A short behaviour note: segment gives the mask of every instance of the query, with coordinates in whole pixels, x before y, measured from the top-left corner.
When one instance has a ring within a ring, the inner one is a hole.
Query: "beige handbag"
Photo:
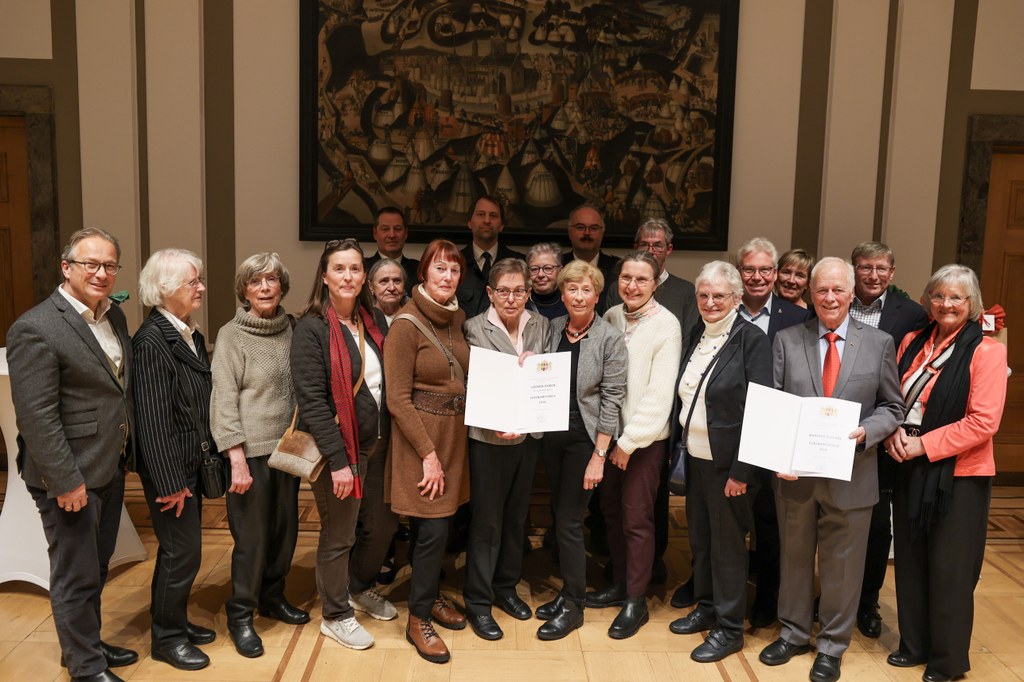
[[[310,482],[314,481],[320,474],[326,464],[326,459],[319,450],[314,437],[310,434],[295,428],[298,414],[297,406],[292,421],[267,461],[270,467],[304,479]]]

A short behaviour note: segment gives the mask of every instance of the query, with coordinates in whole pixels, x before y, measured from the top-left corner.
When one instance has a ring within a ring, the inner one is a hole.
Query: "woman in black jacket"
[[[753,467],[737,460],[747,385],[752,382],[771,386],[771,356],[766,334],[736,314],[744,287],[735,266],[715,260],[702,268],[695,281],[700,321],[694,326],[681,364],[673,418],[671,453],[682,446],[688,467],[687,516],[693,563],[696,608],[688,615],[673,622],[669,627],[675,634],[692,634],[711,629],[704,643],[692,651],[691,658],[699,662],[715,662],[742,649],[747,571],[746,535],[751,526],[753,491],[747,491],[753,480]]]
[[[322,634],[349,648],[364,649],[373,645],[374,639],[354,617],[354,611],[361,611],[380,621],[395,619],[398,611],[373,588],[398,520],[383,500],[384,465],[390,434],[390,416],[386,409],[383,365],[384,317],[370,303],[361,249],[355,239],[328,241],[321,256],[309,299],[292,336],[291,371],[299,413],[299,428],[310,432],[329,464],[311,485],[321,521],[316,564],[316,581],[323,607]],[[357,518],[362,520],[361,534],[356,538]]]

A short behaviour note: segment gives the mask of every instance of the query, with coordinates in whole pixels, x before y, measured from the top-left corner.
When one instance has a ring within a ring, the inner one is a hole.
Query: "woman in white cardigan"
[[[674,383],[681,356],[682,337],[677,318],[653,298],[658,283],[659,265],[646,250],[628,253],[619,263],[617,284],[622,303],[609,309],[603,317],[614,327],[623,332],[628,352],[628,365],[626,395],[620,413],[620,435],[610,455],[600,496],[601,507],[608,526],[608,538],[613,568],[613,583],[609,588],[587,594],[586,607],[623,606],[607,632],[611,638],[622,639],[633,636],[648,619],[645,591],[650,580],[654,551],[654,506],[661,471],[666,461]]]

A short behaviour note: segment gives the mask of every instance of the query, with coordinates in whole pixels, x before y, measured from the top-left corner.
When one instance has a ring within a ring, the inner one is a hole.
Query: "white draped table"
[[[18,580],[33,583],[45,589],[49,587],[49,559],[41,519],[34,502],[17,470],[16,461],[18,449],[16,439],[17,429],[5,348],[0,348],[0,429],[3,433],[8,455],[7,489],[0,518],[0,583]],[[110,563],[111,567],[146,559],[146,551],[123,505],[116,547]]]

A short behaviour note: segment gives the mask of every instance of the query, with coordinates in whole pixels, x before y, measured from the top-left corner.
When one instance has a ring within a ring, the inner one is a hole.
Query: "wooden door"
[[[987,308],[998,302],[1006,311],[1009,364],[1013,372],[1009,380],[1007,399],[999,433],[995,439],[996,467],[1000,474],[1024,472],[1024,284],[1024,169],[1024,149],[997,150],[993,154],[984,242],[981,282],[983,300]]]
[[[0,115],[0,347],[6,346],[6,332],[17,317],[31,307],[33,302],[32,260],[29,215],[28,162],[25,118]]]

